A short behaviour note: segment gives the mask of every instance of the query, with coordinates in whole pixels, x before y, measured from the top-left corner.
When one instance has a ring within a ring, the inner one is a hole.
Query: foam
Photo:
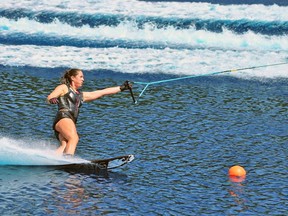
[[[270,36],[258,34],[252,32],[248,32],[240,35],[224,29],[225,30],[221,33],[210,32],[205,30],[197,30],[192,26],[188,29],[177,29],[171,26],[164,29],[159,29],[151,24],[147,23],[143,29],[138,28],[133,21],[129,22],[125,21],[116,26],[100,26],[96,28],[90,28],[89,26],[75,27],[60,22],[56,20],[52,23],[46,24],[37,22],[26,18],[20,19],[16,21],[5,18],[0,18],[0,20],[2,31],[5,35],[26,34],[26,40],[29,40],[30,35],[35,35],[41,42],[41,38],[46,36],[53,37],[57,40],[65,39],[65,37],[80,40],[120,40],[136,44],[144,41],[147,45],[152,44],[156,44],[171,47],[175,46],[187,48],[200,47],[206,47],[226,49],[257,50],[283,50],[288,51],[288,43],[287,36]]]
[[[0,17],[0,36],[9,44],[9,38],[14,38],[21,37],[22,44],[30,44],[32,45],[0,45],[0,64],[6,66],[25,66],[53,68],[58,67],[76,67],[85,70],[93,70],[102,69],[125,73],[162,73],[178,75],[200,75],[216,71],[286,62],[288,58],[288,44],[287,35],[263,35],[248,31],[242,34],[237,34],[224,28],[222,32],[218,33],[205,30],[196,30],[194,26],[180,29],[172,26],[167,26],[163,28],[158,28],[152,23],[145,23],[141,28],[131,19],[122,21],[117,25],[102,25],[92,28],[88,25],[76,26],[62,22],[56,19],[49,23],[41,23],[27,17],[16,19],[9,19]],[[235,20],[245,19],[265,21],[273,21],[277,20],[287,22],[288,18],[287,7],[256,5],[230,5],[224,6],[206,3],[154,2],[117,0],[93,1],[78,2],[57,0],[53,1],[25,1],[8,0],[2,3],[2,8],[9,10],[20,8],[37,13],[37,11],[50,11],[58,13],[71,12],[78,15],[93,14],[103,15],[112,14],[116,16],[121,15],[138,18],[146,16],[168,17],[198,19],[214,19],[219,20],[224,19]],[[231,76],[237,76],[245,78],[269,78],[288,77],[287,65],[245,71],[238,73],[231,73]],[[101,48],[97,45],[100,41],[104,47],[109,41],[112,47]],[[44,46],[47,38],[53,39],[49,46]],[[53,40],[59,42],[57,46],[53,44]],[[38,45],[33,45],[35,38]],[[88,41],[90,45],[83,43]]]
[[[111,0],[89,1],[80,1],[46,0],[40,1],[34,0],[30,1],[30,0],[6,0],[1,3],[1,8],[5,9],[14,8],[12,9],[22,8],[29,9],[34,11],[47,10],[58,12],[66,11],[73,12],[97,14],[119,14],[128,16],[153,16],[186,18],[215,19],[224,19],[235,20],[241,19],[262,20],[271,21],[280,20],[287,21],[288,19],[287,7],[280,6],[276,5],[266,6],[260,4],[246,5],[222,5],[206,3],[174,2],[149,2],[133,0]]]
[[[167,48],[162,50],[150,49],[128,49],[115,47],[113,48],[81,48],[64,46],[58,47],[22,45],[23,46],[9,46],[5,45],[0,47],[0,61],[3,65],[14,66],[21,66],[44,67],[50,68],[59,67],[76,67],[85,70],[93,70],[102,69],[125,73],[143,73],[162,73],[178,75],[199,75],[217,71],[279,63],[288,61],[286,51],[253,51],[198,49],[190,50],[186,49],[180,50]],[[288,65],[282,65],[280,66],[270,67],[244,71],[240,73],[232,73],[229,75],[248,78],[251,77],[269,78],[288,77]]]

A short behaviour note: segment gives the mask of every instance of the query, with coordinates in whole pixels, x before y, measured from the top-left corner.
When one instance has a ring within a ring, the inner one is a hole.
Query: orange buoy
[[[246,176],[246,172],[244,168],[238,165],[234,166],[232,166],[229,170],[229,177],[232,182],[241,182],[245,180]]]
[[[229,176],[241,177],[245,177],[246,176],[246,172],[244,168],[238,165],[234,166],[232,166],[229,170]]]

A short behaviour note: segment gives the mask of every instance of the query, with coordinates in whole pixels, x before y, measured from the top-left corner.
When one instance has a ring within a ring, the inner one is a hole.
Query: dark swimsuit
[[[59,103],[58,104],[58,111],[55,117],[53,124],[53,129],[55,133],[56,138],[59,140],[59,132],[55,129],[55,125],[62,119],[65,118],[70,118],[76,124],[79,113],[79,109],[81,106],[83,102],[83,93],[79,92],[75,92],[69,87],[68,86],[68,91],[65,95],[58,98]]]

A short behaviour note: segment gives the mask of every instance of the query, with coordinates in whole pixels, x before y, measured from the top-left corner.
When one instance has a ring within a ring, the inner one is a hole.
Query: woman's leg
[[[64,150],[64,153],[74,155],[79,139],[77,132],[75,123],[70,119],[68,118],[63,118],[55,125],[55,129],[59,132],[59,138],[62,146],[61,136],[62,136],[63,139],[62,140],[66,140],[66,146]]]
[[[60,146],[57,148],[56,153],[58,155],[62,155],[67,145],[67,140],[60,134],[59,133],[59,138]]]

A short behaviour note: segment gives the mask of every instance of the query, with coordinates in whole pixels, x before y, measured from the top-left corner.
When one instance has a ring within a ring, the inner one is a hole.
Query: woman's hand
[[[51,98],[49,101],[50,104],[58,104],[59,103],[58,98]]]
[[[121,92],[127,90],[132,89],[132,84],[130,84],[128,80],[124,82],[120,87]]]

